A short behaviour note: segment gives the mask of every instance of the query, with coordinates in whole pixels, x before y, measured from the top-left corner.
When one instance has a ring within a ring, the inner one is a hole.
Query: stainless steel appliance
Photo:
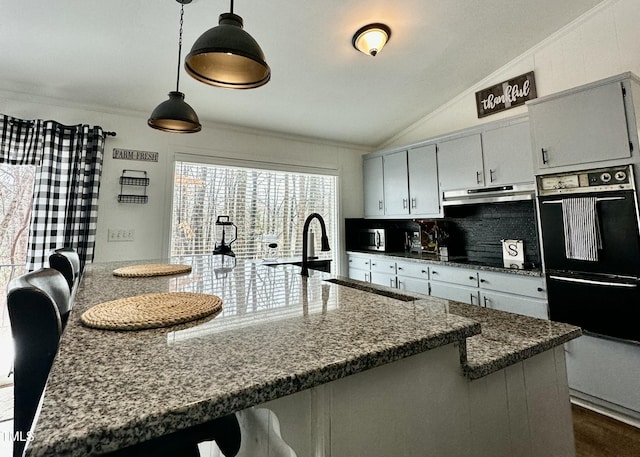
[[[543,176],[537,177],[539,210],[548,293],[550,319],[579,325],[587,333],[640,342],[640,240],[636,192],[631,165]]]
[[[360,229],[358,233],[358,239],[357,243],[359,248],[364,250],[385,251],[386,249],[386,241],[387,239],[386,230],[381,228],[368,228],[366,229]]]
[[[443,192],[442,205],[447,206],[484,203],[490,203],[507,202],[527,200],[534,200],[535,184],[524,184],[516,184],[493,187],[478,188],[449,191]]]

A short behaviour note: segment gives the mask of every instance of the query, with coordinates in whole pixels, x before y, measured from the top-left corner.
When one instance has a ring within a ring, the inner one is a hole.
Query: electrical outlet
[[[135,229],[108,229],[108,235],[107,242],[119,242],[134,241],[135,235]]]

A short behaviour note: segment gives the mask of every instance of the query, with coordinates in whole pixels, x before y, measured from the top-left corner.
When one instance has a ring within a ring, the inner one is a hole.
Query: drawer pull
[[[480,279],[481,284],[482,283],[486,283],[487,281],[484,279]]]
[[[473,276],[469,276],[469,280],[474,280],[477,279]]]
[[[548,158],[548,152],[546,149],[542,148],[541,147],[542,162],[543,164],[547,164],[549,163]]]
[[[372,266],[376,266],[378,264],[374,263],[371,263]]]
[[[432,275],[436,275],[439,273],[437,271],[433,270],[432,271]]]
[[[428,272],[425,270],[421,270],[421,274],[422,273],[426,274]]]
[[[537,290],[539,292],[544,292],[544,289],[542,287],[538,287]]]
[[[402,267],[398,267],[398,270],[402,271],[404,269]],[[393,269],[395,267],[391,266],[389,267]]]

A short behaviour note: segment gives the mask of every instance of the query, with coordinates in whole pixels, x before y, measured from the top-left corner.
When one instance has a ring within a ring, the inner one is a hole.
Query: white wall
[[[196,134],[170,134],[153,130],[146,125],[147,114],[141,113],[118,113],[101,111],[60,101],[39,99],[28,95],[0,92],[0,113],[24,119],[53,119],[66,125],[84,123],[101,126],[105,130],[117,132],[117,137],[107,137],[105,148],[105,158],[100,193],[95,261],[154,259],[166,256],[172,185],[170,178],[175,153],[189,153],[246,160],[259,166],[259,162],[278,163],[338,170],[340,183],[340,205],[342,217],[362,217],[362,172],[361,157],[367,150],[351,146],[326,143],[317,140],[291,137],[219,125],[203,124],[203,130]],[[120,187],[118,179],[124,169],[147,170],[150,180],[148,204],[125,204],[116,202]],[[112,148],[119,148],[159,152],[159,161],[155,163],[112,159]],[[136,239],[132,242],[107,242],[107,229],[134,229]]]
[[[526,113],[526,106],[519,107],[479,120],[477,116],[474,92],[534,69],[538,97],[543,96],[629,71],[640,76],[640,0],[609,0],[602,3],[538,45],[468,89],[433,113],[428,115],[385,143],[379,148],[407,145],[464,128],[515,115]]]

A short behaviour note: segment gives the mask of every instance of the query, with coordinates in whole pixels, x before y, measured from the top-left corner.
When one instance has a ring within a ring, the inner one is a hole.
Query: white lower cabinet
[[[515,313],[542,319],[548,319],[547,302],[548,301],[524,296],[490,291],[480,291],[480,304],[485,307],[493,309]]]
[[[490,308],[543,319],[548,319],[547,293],[544,278],[540,276],[528,276],[486,271],[479,271],[480,305]]]
[[[349,278],[394,288],[408,292],[412,292],[513,313],[544,319],[548,319],[548,311],[545,281],[543,277],[480,270],[448,265],[394,259],[380,254],[348,254]]]
[[[370,281],[371,283],[388,287],[396,288],[396,275],[377,271],[372,271],[370,274]]]
[[[478,288],[478,271],[470,269],[458,267],[441,265],[433,265],[430,270],[430,277],[432,281],[444,282]]]
[[[431,295],[437,297],[469,304],[478,305],[479,301],[478,289],[477,288],[436,281],[430,281],[430,287]]]

